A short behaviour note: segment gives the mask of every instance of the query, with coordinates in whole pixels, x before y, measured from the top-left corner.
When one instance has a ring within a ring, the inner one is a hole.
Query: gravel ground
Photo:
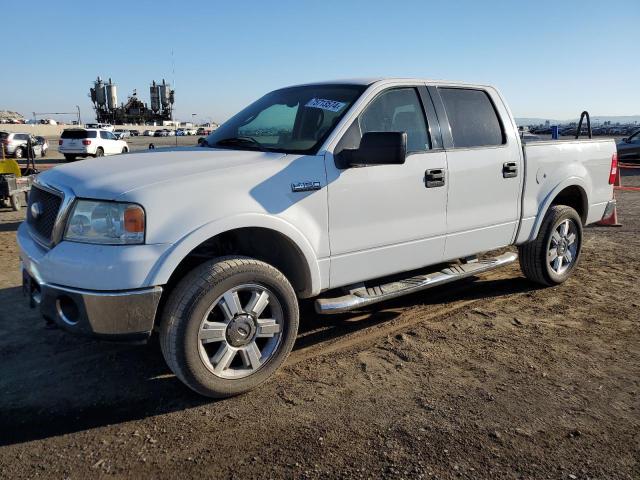
[[[269,383],[243,396],[216,402],[196,396],[180,383],[165,366],[156,342],[140,347],[100,343],[48,329],[21,296],[15,231],[25,213],[0,210],[0,478],[190,477],[213,478],[585,478],[640,478],[640,192],[618,192],[621,228],[587,227],[582,262],[573,278],[560,287],[540,290],[523,278],[516,265],[480,276],[477,280],[405,297],[362,312],[326,318],[315,315],[309,303],[302,304],[301,329],[296,347],[285,367]],[[640,186],[640,170],[637,177],[624,176],[623,184]]]

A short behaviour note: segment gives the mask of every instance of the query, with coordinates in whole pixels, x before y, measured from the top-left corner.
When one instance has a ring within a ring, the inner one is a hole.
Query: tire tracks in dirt
[[[294,350],[285,364],[285,368],[319,357],[334,353],[348,350],[356,346],[367,343],[371,344],[381,338],[405,331],[419,324],[435,320],[442,321],[471,306],[499,304],[508,300],[517,292],[506,290],[502,296],[467,299],[468,298],[456,299],[458,295],[466,293],[478,285],[477,281],[508,280],[518,270],[508,267],[476,276],[476,281],[462,281],[458,284],[454,283],[437,290],[428,300],[434,303],[404,307],[402,306],[384,308],[384,302],[378,305],[380,311],[400,310],[398,316],[394,319],[341,334],[337,332],[333,338]],[[378,313],[374,310],[367,312],[350,316],[340,315],[350,321],[356,321]],[[298,337],[300,341],[307,335],[319,332],[315,331]],[[318,315],[315,321],[322,322],[323,316]]]

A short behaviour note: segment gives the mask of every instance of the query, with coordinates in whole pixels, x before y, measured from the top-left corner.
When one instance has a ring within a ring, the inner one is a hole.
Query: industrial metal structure
[[[161,84],[153,81],[150,87],[150,106],[139,99],[135,89],[126,102],[118,105],[117,87],[110,77],[107,83],[98,76],[92,88],[90,88],[90,97],[95,109],[97,122],[101,123],[122,124],[157,124],[162,125],[164,121],[171,121],[175,94],[170,85],[163,79]]]

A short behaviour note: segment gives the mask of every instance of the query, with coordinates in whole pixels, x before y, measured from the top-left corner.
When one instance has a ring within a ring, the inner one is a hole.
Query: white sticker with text
[[[317,108],[334,112],[340,111],[346,104],[345,102],[341,102],[333,100],[314,98],[307,102],[306,107]]]

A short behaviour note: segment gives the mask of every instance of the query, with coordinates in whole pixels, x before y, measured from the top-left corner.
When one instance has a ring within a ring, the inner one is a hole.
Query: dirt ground
[[[185,388],[166,368],[156,341],[141,347],[100,343],[48,329],[21,296],[15,231],[25,212],[0,211],[0,478],[190,477],[211,478],[540,478],[567,479],[640,478],[640,192],[617,192],[622,228],[587,227],[582,262],[573,278],[560,287],[540,290],[523,278],[516,265],[484,275],[476,280],[406,297],[354,314],[326,318],[314,315],[311,303],[303,304],[301,329],[296,347],[285,367],[267,385],[242,396],[217,402],[202,398]],[[624,184],[640,186],[640,169],[637,177],[623,177]]]

